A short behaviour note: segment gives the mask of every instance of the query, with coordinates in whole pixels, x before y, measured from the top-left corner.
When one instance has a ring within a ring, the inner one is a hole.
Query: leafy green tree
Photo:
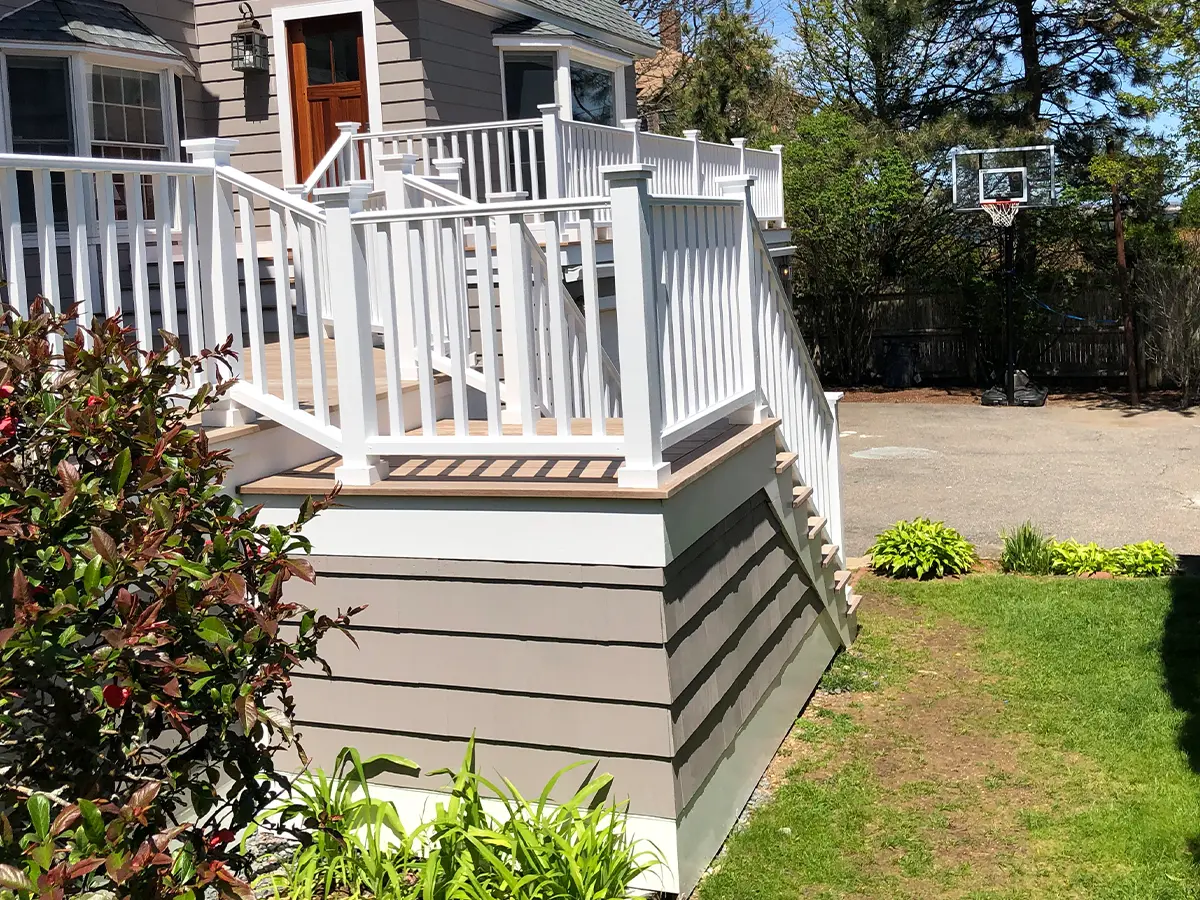
[[[1191,229],[1200,228],[1200,187],[1193,187],[1187,193],[1182,202],[1179,214],[1179,226]]]
[[[786,213],[797,249],[793,270],[797,311],[806,333],[814,340],[823,372],[843,384],[861,381],[867,373],[880,296],[903,288],[910,280],[931,288],[940,280],[953,280],[974,249],[956,230],[962,225],[939,197],[936,182],[921,174],[929,148],[875,132],[844,112],[819,111],[799,121],[794,139],[784,147]]]
[[[735,137],[745,137],[751,140],[763,140],[778,127],[779,97],[788,91],[777,77],[773,53],[774,41],[753,19],[747,7],[737,11],[726,2],[719,10],[705,20],[692,54],[686,58],[678,73],[673,101],[675,123],[678,129],[693,128],[700,130],[700,139],[724,143]]]

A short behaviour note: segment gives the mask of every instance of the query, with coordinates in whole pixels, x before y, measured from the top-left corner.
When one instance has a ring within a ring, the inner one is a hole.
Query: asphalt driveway
[[[1162,410],[1137,414],[1061,403],[1040,409],[984,408],[980,406],[843,402],[841,409],[842,453],[847,544],[850,556],[863,555],[877,532],[900,519],[924,515],[948,522],[974,541],[985,555],[996,555],[1001,530],[1030,519],[1055,536],[1112,545],[1148,539],[1162,540],[1178,554],[1200,554],[1200,416]]]

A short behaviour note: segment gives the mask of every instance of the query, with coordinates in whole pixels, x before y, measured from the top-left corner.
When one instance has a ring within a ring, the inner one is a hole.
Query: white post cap
[[[231,155],[240,143],[236,138],[203,138],[184,140],[181,145],[187,151],[193,162],[200,163],[211,163],[218,166],[230,165]]]

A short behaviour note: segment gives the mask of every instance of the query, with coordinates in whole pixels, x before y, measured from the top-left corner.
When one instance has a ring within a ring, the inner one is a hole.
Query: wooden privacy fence
[[[978,324],[965,321],[965,299],[955,293],[906,293],[877,298],[877,321],[872,343],[873,369],[882,375],[911,363],[911,372],[922,379],[975,381],[987,374],[978,371],[983,359],[1000,360],[1002,335],[999,322],[982,334]],[[1118,298],[1112,290],[1090,289],[1073,294],[1046,294],[1036,300],[1040,327],[1026,333],[1025,350],[1019,364],[1037,378],[1108,379],[1125,375],[1126,364]]]

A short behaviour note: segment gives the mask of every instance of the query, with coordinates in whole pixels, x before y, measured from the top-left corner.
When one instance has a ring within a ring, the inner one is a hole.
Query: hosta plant
[[[872,567],[877,573],[900,578],[937,578],[969,572],[977,561],[975,549],[960,533],[942,523],[923,518],[910,521],[901,521],[877,536],[874,544],[868,552],[872,560]]]
[[[250,895],[230,842],[269,803],[277,781],[271,754],[291,737],[290,672],[318,659],[318,641],[332,629],[344,628],[347,618],[318,616],[284,599],[283,586],[289,578],[311,579],[306,542],[295,527],[266,526],[221,487],[228,462],[191,423],[223,390],[181,391],[196,371],[218,367],[229,352],[188,359],[170,335],[160,352],[141,353],[117,322],[98,320],[90,331],[76,330],[38,304],[26,320],[7,314],[0,326],[0,895],[51,900],[90,894],[144,900]],[[296,621],[298,629],[280,630],[283,620]],[[300,525],[317,509],[306,503]]]
[[[1138,577],[1156,577],[1174,574],[1178,567],[1178,559],[1164,544],[1150,541],[1145,541],[1140,543],[1126,545],[1111,552],[1111,568],[1117,574]]]
[[[1057,575],[1085,575],[1103,572],[1111,572],[1114,560],[1113,552],[1093,543],[1082,544],[1073,540],[1052,543],[1051,551],[1050,572]]]

